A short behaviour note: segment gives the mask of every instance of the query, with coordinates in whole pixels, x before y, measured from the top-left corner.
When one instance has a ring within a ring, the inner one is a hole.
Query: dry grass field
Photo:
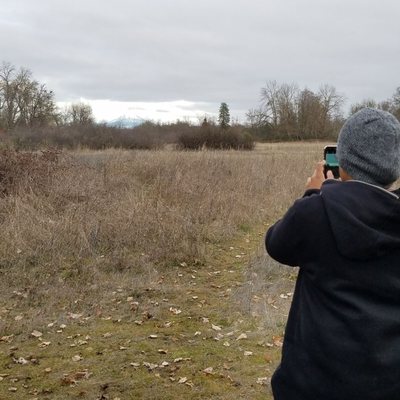
[[[27,176],[0,200],[0,399],[121,399],[268,399],[268,381],[279,360],[282,335],[296,275],[296,270],[276,265],[263,252],[263,236],[266,230],[303,191],[305,180],[321,155],[324,143],[259,144],[254,152],[217,151],[185,152],[167,150],[151,151],[81,151],[61,154],[57,163],[48,171],[48,179],[39,182]]]

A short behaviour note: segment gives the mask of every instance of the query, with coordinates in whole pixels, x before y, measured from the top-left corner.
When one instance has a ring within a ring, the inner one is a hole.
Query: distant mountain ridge
[[[122,128],[133,128],[138,126],[144,123],[146,121],[145,120],[138,118],[119,117],[119,118],[110,121],[106,121],[106,125],[113,127]]]

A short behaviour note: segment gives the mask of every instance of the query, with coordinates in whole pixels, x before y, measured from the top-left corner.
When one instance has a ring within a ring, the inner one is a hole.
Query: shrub
[[[43,192],[49,185],[54,174],[58,167],[59,152],[54,150],[49,150],[36,153],[28,152],[21,152],[8,149],[4,149],[0,151],[0,195],[3,196],[14,194],[22,190],[38,191]]]
[[[75,149],[81,147],[99,150],[112,147],[116,148],[135,149],[150,149],[159,147],[161,142],[155,135],[148,135],[140,130],[111,127],[104,124],[91,124],[87,125],[74,125],[66,126],[25,129],[20,128],[11,132],[10,137],[11,141],[16,149],[33,150],[49,146],[59,148]]]
[[[202,148],[215,149],[254,150],[254,141],[249,133],[244,133],[237,127],[222,130],[215,126],[207,124],[203,124],[201,128],[194,132],[192,131],[181,135],[178,140],[178,147],[182,149],[198,150]]]

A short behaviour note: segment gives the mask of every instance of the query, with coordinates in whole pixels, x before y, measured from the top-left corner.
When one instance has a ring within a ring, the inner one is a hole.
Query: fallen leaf
[[[252,356],[253,354],[253,352],[249,351],[244,351],[244,356]]]
[[[221,331],[222,329],[222,328],[216,325],[212,324],[212,329],[216,331]]]
[[[206,368],[202,371],[207,375],[209,375],[214,374],[213,369],[213,367],[209,367],[207,368]]]
[[[78,319],[82,317],[83,315],[84,314],[68,313],[68,317],[71,319]]]
[[[179,384],[183,384],[187,382],[187,378],[185,377],[181,377],[178,382]]]
[[[7,336],[3,336],[0,338],[0,342],[2,342],[11,343],[13,339],[13,336],[15,335],[9,335]]]
[[[131,307],[131,311],[133,311],[133,312],[138,310],[139,306],[139,302],[135,301],[134,301],[130,302]],[[133,300],[133,298],[131,299]]]
[[[42,336],[42,332],[35,330],[31,333],[31,337],[32,335],[33,337],[38,338]]]
[[[176,363],[178,363],[184,361],[191,361],[191,358],[186,358],[178,357],[180,358],[175,358],[173,362]]]
[[[77,362],[82,360],[83,359],[80,355],[76,355],[72,357],[72,361]]]
[[[15,359],[15,358],[13,359],[15,363],[22,365],[25,365],[29,363],[29,361],[22,357],[17,358],[19,359]]]
[[[65,385],[71,385],[71,386],[75,385],[81,380],[88,379],[90,378],[92,374],[88,372],[87,368],[85,370],[74,372],[72,372],[68,374],[64,374],[63,378],[61,380],[62,384]]]
[[[165,367],[169,366],[169,363],[165,361],[164,360],[161,364],[162,367]]]
[[[246,333],[242,333],[242,334],[238,336],[236,340],[240,340],[247,339],[247,335]]]
[[[143,365],[146,367],[151,371],[155,370],[154,369],[158,368],[158,365],[156,364],[145,362],[143,362]]]
[[[283,338],[280,336],[275,336],[277,337],[273,337],[273,344],[277,347],[282,347],[283,345]]]
[[[270,378],[268,377],[261,377],[257,379],[257,384],[262,385],[268,385],[270,381]]]

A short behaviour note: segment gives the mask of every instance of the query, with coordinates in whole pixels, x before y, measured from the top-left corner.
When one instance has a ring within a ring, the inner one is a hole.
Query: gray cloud
[[[257,105],[261,88],[267,80],[275,79],[281,82],[294,82],[315,90],[323,83],[332,84],[353,102],[369,96],[379,100],[389,97],[400,84],[398,74],[400,61],[398,16],[400,12],[400,3],[395,0],[385,0],[375,3],[358,0],[230,0],[203,0],[199,3],[185,0],[116,0],[110,1],[3,0],[0,21],[0,53],[4,61],[30,68],[37,79],[47,82],[48,87],[54,90],[59,100],[66,101],[78,98],[149,102],[182,100],[215,104],[225,100],[237,113]]]

